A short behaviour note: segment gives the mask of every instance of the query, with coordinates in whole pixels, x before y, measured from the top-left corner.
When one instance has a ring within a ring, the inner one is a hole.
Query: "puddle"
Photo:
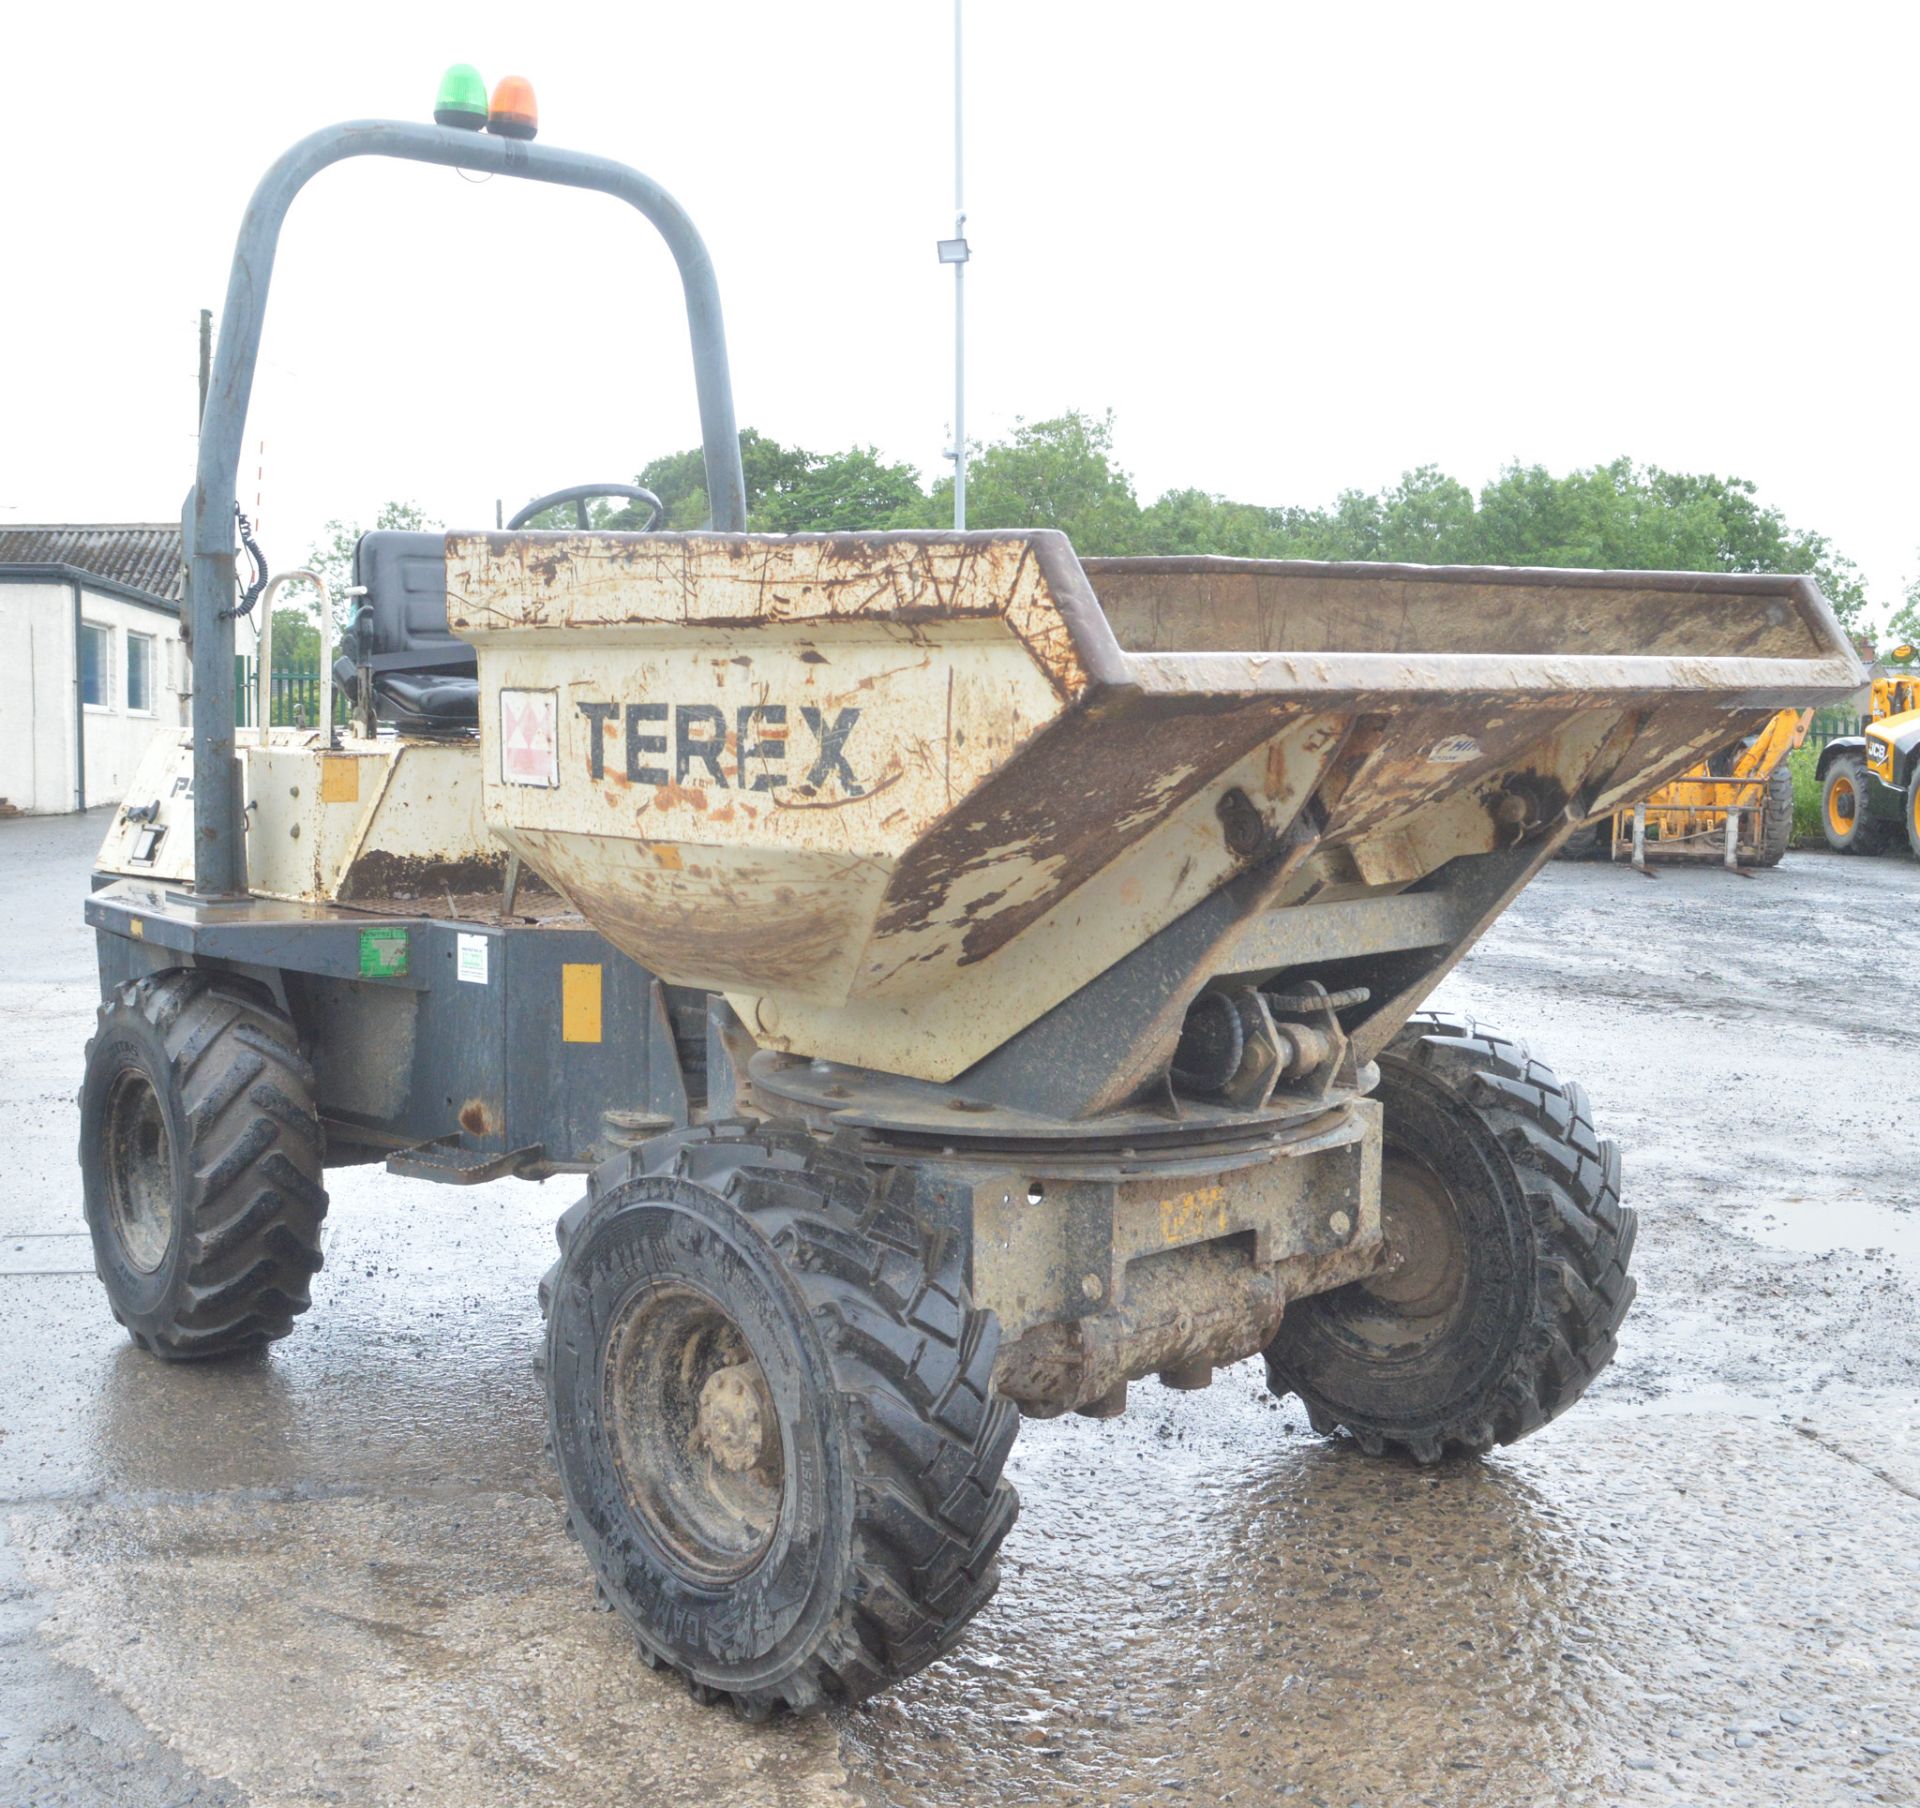
[[[1920,1266],[1920,1209],[1911,1204],[1831,1197],[1818,1199],[1796,1196],[1743,1210],[1733,1218],[1733,1227],[1743,1234],[1775,1247],[1810,1254],[1826,1254],[1842,1250],[1860,1254],[1883,1253]]]

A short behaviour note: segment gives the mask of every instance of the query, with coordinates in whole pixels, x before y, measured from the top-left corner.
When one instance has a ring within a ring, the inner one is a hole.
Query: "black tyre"
[[[1463,1018],[1423,1012],[1410,1020],[1380,1059],[1384,1131],[1382,1208],[1389,1249],[1401,1259],[1388,1273],[1292,1305],[1266,1356],[1273,1391],[1300,1396],[1316,1431],[1349,1433],[1369,1455],[1401,1448],[1423,1463],[1436,1461],[1451,1448],[1478,1452],[1525,1437],[1571,1405],[1611,1359],[1635,1286],[1627,1271],[1635,1232],[1635,1216],[1621,1206],[1619,1149],[1595,1133],[1584,1089],[1560,1081],[1520,1045]]]
[[[1916,857],[1920,857],[1920,768],[1917,768],[1909,784],[1905,799],[1904,818],[1908,848]]]
[[[1790,765],[1784,759],[1770,775],[1763,799],[1757,852],[1752,861],[1756,867],[1767,868],[1777,866],[1790,846],[1794,817],[1794,783]]]
[[[1822,826],[1829,846],[1836,851],[1871,854],[1884,851],[1897,831],[1895,825],[1869,815],[1867,806],[1868,778],[1864,760],[1856,755],[1842,755],[1831,761],[1822,786]]]
[[[176,972],[123,984],[101,1007],[80,1093],[80,1153],[85,1207],[97,1269],[115,1313],[137,1343],[161,1357],[186,1360],[253,1348],[287,1335],[295,1316],[308,1309],[310,1278],[321,1266],[320,1231],[327,1203],[322,1181],[322,1133],[313,1102],[311,1077],[290,1022],[247,983],[198,972]]]
[[[1610,815],[1576,829],[1562,845],[1559,851],[1559,858],[1571,860],[1594,860],[1607,857],[1611,854],[1612,819]]]
[[[558,1227],[563,1254],[542,1285],[550,1434],[570,1516],[605,1596],[629,1619],[646,1660],[681,1673],[701,1700],[727,1700],[747,1719],[865,1697],[944,1653],[998,1585],[996,1554],[1018,1505],[1001,1472],[1019,1424],[1015,1407],[991,1394],[998,1322],[970,1305],[957,1239],[937,1237],[862,1164],[793,1127],[720,1125],[672,1134],[607,1164]]]

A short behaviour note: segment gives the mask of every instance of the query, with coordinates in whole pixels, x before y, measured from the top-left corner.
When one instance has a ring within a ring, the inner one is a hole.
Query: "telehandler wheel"
[[[248,982],[198,971],[178,971],[125,983],[100,1007],[98,1030],[88,1047],[79,1103],[83,1197],[97,1268],[116,1316],[140,1346],[167,1359],[201,1358],[254,1348],[289,1334],[294,1316],[308,1310],[310,1277],[322,1266],[320,1233],[328,1199],[322,1183],[322,1133],[312,1096],[312,1077],[291,1024]]]
[[[557,1228],[563,1254],[543,1282],[549,1430],[574,1530],[606,1596],[630,1621],[646,1661],[678,1672],[701,1701],[726,1700],[746,1719],[862,1698],[924,1666],[949,1648],[998,1585],[996,1552],[1018,1509],[1014,1489],[999,1478],[1019,1424],[1016,1408],[991,1394],[998,1321],[971,1306],[956,1240],[935,1235],[862,1163],[791,1126],[723,1124],[668,1135],[604,1166]]]
[[[1436,1462],[1450,1447],[1479,1453],[1534,1432],[1578,1399],[1615,1352],[1617,1331],[1636,1290],[1628,1271],[1636,1216],[1621,1206],[1618,1145],[1595,1134],[1584,1089],[1560,1081],[1520,1045],[1461,1017],[1422,1012],[1411,1019],[1380,1058],[1384,1127],[1382,1224],[1397,1265],[1372,1278],[1292,1305],[1266,1354],[1272,1390],[1301,1397],[1316,1432],[1347,1431],[1369,1455],[1399,1447],[1423,1463]]]
[[[1920,770],[1916,770],[1914,777],[1910,780],[1905,801],[1904,813],[1906,834],[1909,849],[1916,857],[1920,857]]]
[[[1597,860],[1611,853],[1612,817],[1604,817],[1576,829],[1561,846],[1558,857],[1569,860]]]
[[[1883,851],[1892,839],[1893,825],[1867,814],[1868,783],[1864,760],[1855,755],[1844,755],[1833,760],[1824,779],[1822,798],[1822,825],[1828,844],[1836,851],[1872,854]]]
[[[1777,866],[1788,849],[1792,834],[1794,814],[1794,792],[1793,775],[1789,764],[1783,760],[1770,776],[1762,807],[1758,849],[1752,864],[1762,869]]]

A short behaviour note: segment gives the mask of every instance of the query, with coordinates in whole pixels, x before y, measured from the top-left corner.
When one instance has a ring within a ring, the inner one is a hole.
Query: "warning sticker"
[[[487,936],[473,933],[458,933],[456,940],[456,976],[458,981],[485,985],[488,981],[489,967],[489,945]]]
[[[364,978],[402,977],[408,974],[408,931],[402,927],[385,926],[361,929],[359,941],[359,975]]]
[[[502,689],[499,696],[500,712],[501,779],[503,783],[544,788],[556,788],[558,771],[557,725],[557,691]]]

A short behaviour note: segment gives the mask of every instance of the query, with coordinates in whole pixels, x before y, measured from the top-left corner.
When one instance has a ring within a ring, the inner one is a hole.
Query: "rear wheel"
[[[80,1098],[82,1191],[97,1268],[115,1313],[136,1343],[162,1357],[185,1360],[253,1348],[289,1334],[294,1316],[308,1309],[310,1277],[321,1267],[320,1231],[327,1201],[322,1183],[321,1130],[293,1026],[255,987],[194,970],[124,983],[100,1008],[98,1033],[89,1044]]]
[[[1000,1474],[1018,1427],[1017,1411],[990,1391],[998,1323],[970,1304],[957,1239],[936,1236],[855,1157],[825,1148],[799,1128],[731,1125],[674,1133],[607,1165],[559,1226],[563,1255],[543,1283],[550,1432],[570,1515],[603,1592],[631,1623],[644,1658],[682,1674],[700,1700],[727,1700],[748,1719],[863,1697],[921,1668],[950,1647],[998,1584],[996,1553],[1018,1505]]]
[[[1372,1278],[1292,1305],[1266,1354],[1272,1390],[1301,1397],[1316,1431],[1346,1431],[1371,1455],[1395,1448],[1431,1463],[1453,1448],[1477,1452],[1518,1440],[1573,1404],[1610,1359],[1635,1286],[1628,1273],[1635,1219],[1619,1202],[1619,1149],[1595,1133],[1583,1088],[1561,1082],[1522,1046],[1463,1018],[1425,1012],[1411,1019],[1380,1058],[1384,1132],[1381,1218],[1393,1266]]]
[[[1905,824],[1909,849],[1915,856],[1920,857],[1920,766],[1918,766],[1909,784],[1905,802]]]
[[[1863,758],[1845,754],[1831,761],[1822,790],[1822,826],[1829,846],[1840,852],[1875,853],[1882,851],[1892,838],[1892,825],[1870,816],[1867,809],[1868,777]]]

